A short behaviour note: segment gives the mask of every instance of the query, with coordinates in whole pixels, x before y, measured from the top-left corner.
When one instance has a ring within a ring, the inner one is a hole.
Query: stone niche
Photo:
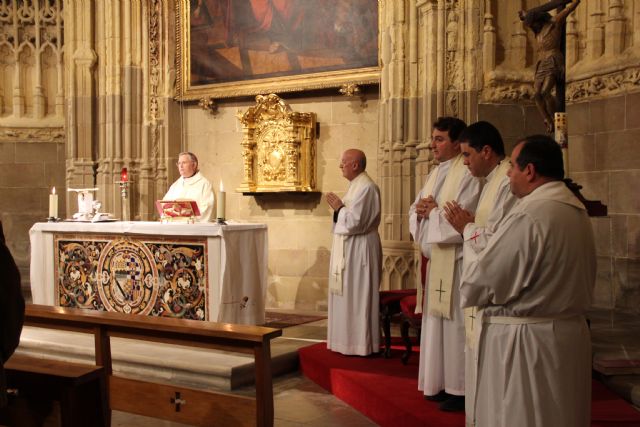
[[[256,104],[239,117],[243,130],[242,151],[244,172],[243,181],[237,191],[244,193],[305,192],[316,192],[316,114],[293,112],[289,106],[275,94],[256,96]]]

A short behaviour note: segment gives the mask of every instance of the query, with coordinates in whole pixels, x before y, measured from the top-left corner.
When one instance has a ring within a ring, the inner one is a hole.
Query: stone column
[[[65,55],[67,87],[66,106],[66,131],[67,135],[66,160],[66,187],[79,188],[95,186],[94,176],[95,156],[93,147],[96,118],[94,67],[97,59],[93,34],[93,17],[95,13],[95,3],[89,0],[71,1],[66,0],[64,4],[65,20],[65,51],[69,53]],[[75,197],[67,197],[67,211],[70,215],[77,211],[76,201]]]
[[[418,82],[418,39],[416,1],[412,0],[397,1],[383,1],[381,11],[381,44],[380,48],[382,67],[379,113],[380,127],[380,171],[383,200],[382,225],[383,253],[383,272],[382,289],[398,289],[415,287],[411,273],[414,260],[413,246],[410,240],[407,224],[407,213],[415,192],[412,179],[415,167],[415,148],[419,141]]]
[[[422,186],[431,166],[429,146],[432,121],[440,115],[455,115],[468,121],[475,119],[478,87],[482,80],[480,46],[479,40],[484,7],[479,0],[404,0],[383,2],[380,52],[382,65],[379,115],[380,123],[380,173],[383,198],[382,227],[383,249],[383,274],[382,289],[415,288],[415,269],[418,265],[419,251],[415,249],[409,232],[408,211],[417,193]]]
[[[174,51],[175,41],[173,33],[176,21],[175,3],[156,0],[100,0],[66,2],[65,36],[72,55],[68,57],[67,129],[69,142],[67,150],[67,182],[69,186],[99,187],[98,197],[103,203],[103,211],[112,213],[120,219],[124,209],[118,183],[122,168],[127,167],[130,181],[128,202],[131,220],[146,220],[155,218],[155,200],[162,198],[168,187],[167,168],[180,150],[180,113],[173,100]],[[172,117],[171,138],[166,116]]]

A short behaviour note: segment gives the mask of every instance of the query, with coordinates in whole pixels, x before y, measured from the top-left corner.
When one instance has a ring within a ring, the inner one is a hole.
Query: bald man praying
[[[334,211],[333,240],[331,255],[329,279],[327,349],[347,355],[355,355],[366,356],[372,353],[378,353],[380,349],[379,306],[379,286],[381,274],[382,252],[378,229],[381,213],[380,190],[365,171],[366,167],[366,156],[361,150],[349,149],[343,153],[339,167],[344,177],[351,182],[343,200],[333,193],[326,194],[326,201]]]

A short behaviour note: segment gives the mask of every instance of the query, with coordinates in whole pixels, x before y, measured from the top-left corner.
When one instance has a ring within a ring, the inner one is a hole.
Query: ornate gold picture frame
[[[178,64],[176,99],[191,100],[206,98],[222,98],[320,89],[352,84],[360,85],[378,83],[380,72],[379,54],[380,0],[176,0],[178,22],[176,39]]]

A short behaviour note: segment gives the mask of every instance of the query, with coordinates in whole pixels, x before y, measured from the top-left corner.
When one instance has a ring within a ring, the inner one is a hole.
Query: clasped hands
[[[334,193],[332,192],[328,192],[325,197],[327,202],[334,211],[336,211],[340,209],[340,208],[344,206],[344,204],[340,198]]]
[[[467,224],[475,221],[475,217],[468,211],[464,209],[455,201],[446,202],[443,208],[445,218],[452,226],[458,233],[463,234],[464,229]]]
[[[421,220],[429,217],[430,213],[433,209],[438,207],[438,206],[433,196],[428,196],[428,197],[420,199],[416,205],[416,209],[415,209],[418,219]]]

